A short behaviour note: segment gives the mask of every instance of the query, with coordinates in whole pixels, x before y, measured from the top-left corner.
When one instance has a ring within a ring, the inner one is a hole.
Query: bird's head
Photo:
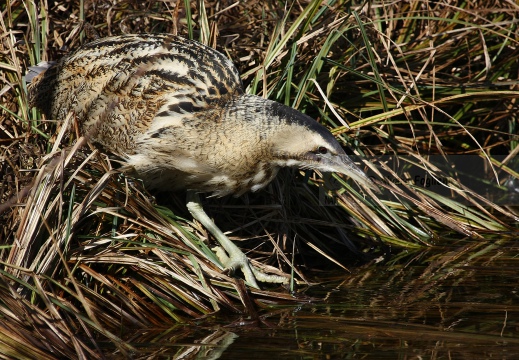
[[[378,189],[370,179],[348,156],[329,130],[310,117],[276,102],[259,98],[253,100],[251,95],[247,95],[250,104],[255,104],[251,107],[261,106],[263,111],[256,111],[264,114],[264,121],[267,125],[270,148],[271,160],[277,167],[296,167],[302,169],[311,169],[326,172],[337,172],[348,176],[364,187],[368,187],[378,191]]]

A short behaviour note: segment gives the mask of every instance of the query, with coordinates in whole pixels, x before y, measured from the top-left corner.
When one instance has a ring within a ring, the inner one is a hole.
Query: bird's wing
[[[74,111],[84,134],[114,152],[127,153],[132,151],[138,137],[147,132],[153,132],[164,125],[164,120],[176,114],[195,113],[224,102],[233,96],[243,94],[243,87],[237,70],[230,60],[217,51],[194,41],[170,35],[135,34],[99,39],[85,45],[36,78],[30,89],[32,103],[39,108],[51,119],[63,119],[69,111]]]

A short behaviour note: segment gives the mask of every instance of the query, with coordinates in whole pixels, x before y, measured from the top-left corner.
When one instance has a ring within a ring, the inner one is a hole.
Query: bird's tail
[[[25,83],[28,85],[32,83],[35,78],[56,64],[56,62],[54,61],[43,61],[37,64],[38,65],[28,67],[27,73],[25,75]]]

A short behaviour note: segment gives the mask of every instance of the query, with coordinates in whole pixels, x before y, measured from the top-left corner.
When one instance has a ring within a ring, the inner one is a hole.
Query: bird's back
[[[230,60],[220,53],[197,42],[166,34],[142,34],[110,37],[96,40],[83,46],[35,78],[29,86],[29,97],[33,106],[38,107],[50,119],[62,120],[72,110],[78,120],[83,133],[113,152],[133,154],[137,145],[136,141],[144,132],[151,132],[167,126],[167,122],[178,122],[180,118],[218,106],[243,93],[243,89],[239,74]]]

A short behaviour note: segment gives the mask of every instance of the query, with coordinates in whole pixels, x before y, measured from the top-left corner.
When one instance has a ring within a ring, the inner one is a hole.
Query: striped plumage
[[[269,282],[285,282],[287,278],[266,275],[253,268],[246,257],[214,224],[202,209],[196,192],[210,192],[217,196],[232,194],[239,195],[249,190],[256,191],[269,183],[283,166],[289,166],[344,173],[364,186],[373,187],[371,181],[351,160],[328,130],[309,117],[289,107],[255,96],[245,94],[238,72],[230,60],[216,50],[192,41],[169,35],[124,35],[92,41],[54,65],[50,64],[32,68],[36,73],[45,70],[33,79],[29,87],[29,97],[32,104],[42,110],[48,119],[62,120],[73,110],[83,135],[126,160],[125,168],[143,179],[146,187],[167,190],[188,189],[188,209],[218,240],[229,256],[220,256],[226,268],[241,268],[250,285],[257,287],[256,279]]]
[[[243,92],[239,75],[230,61],[221,54],[196,42],[168,35],[127,35],[97,40],[87,44],[48,70],[30,90],[30,97],[35,105],[52,118],[63,119],[69,110],[74,110],[85,132],[96,131],[95,140],[112,150],[130,152],[135,149],[138,135],[146,131],[153,131],[169,124],[164,122],[171,117],[173,125],[187,115],[207,108],[209,104],[228,100]],[[161,118],[153,124],[155,116]]]
[[[339,145],[328,131],[312,119],[288,107],[256,96],[244,95],[243,87],[237,70],[229,59],[215,50],[197,42],[170,35],[125,35],[100,39],[85,45],[34,79],[28,90],[32,104],[42,110],[48,118],[62,120],[70,110],[74,111],[83,133],[110,151],[126,158],[128,166],[133,168],[150,188],[172,189],[185,188],[221,196],[231,193],[239,195],[249,190],[258,190],[272,180],[280,166],[295,166],[320,169],[326,171],[345,171],[324,166],[324,159],[318,158],[324,150],[347,160],[348,169],[356,180],[366,181],[364,174],[347,158]]]

